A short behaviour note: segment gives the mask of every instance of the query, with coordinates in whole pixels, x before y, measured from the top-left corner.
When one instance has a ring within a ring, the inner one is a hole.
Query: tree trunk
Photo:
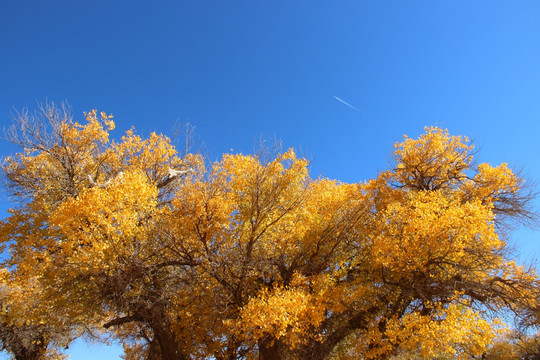
[[[184,354],[183,347],[179,343],[169,327],[159,326],[161,327],[153,327],[155,339],[159,345],[160,350],[161,354],[161,360],[186,360],[189,358]]]
[[[283,343],[278,340],[269,337],[265,337],[267,338],[262,339],[258,342],[259,354],[259,360],[279,360],[286,359],[284,352],[284,347]]]
[[[156,340],[153,340],[149,342],[148,347],[147,359],[145,360],[160,360],[162,359],[160,347]]]

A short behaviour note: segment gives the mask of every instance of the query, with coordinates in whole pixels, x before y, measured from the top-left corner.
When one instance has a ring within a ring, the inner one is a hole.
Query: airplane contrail
[[[333,96],[334,98],[335,99],[346,105],[351,108],[360,113],[362,113],[364,112],[360,110],[354,106],[343,100],[336,96]]]

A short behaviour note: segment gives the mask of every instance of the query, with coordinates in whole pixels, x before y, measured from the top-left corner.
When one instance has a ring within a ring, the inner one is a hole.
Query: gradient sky
[[[295,147],[312,160],[311,174],[351,182],[366,181],[388,166],[393,144],[405,134],[416,138],[426,126],[437,125],[472,138],[479,149],[478,161],[497,165],[503,162],[522,170],[529,180],[540,184],[540,1],[454,1],[266,0],[117,1],[1,0],[0,4],[0,124],[9,125],[12,111],[44,101],[70,102],[77,120],[83,120],[83,112],[94,108],[114,115],[117,125],[114,137],[133,126],[144,135],[154,131],[170,134],[176,122],[188,122],[196,127],[196,135],[214,160],[229,151],[250,153],[260,135],[281,139],[285,147]],[[520,228],[511,237],[525,263],[539,255],[539,232]],[[73,359],[119,359],[120,348],[78,344],[69,351]],[[1,141],[0,156],[18,151],[10,143]],[[4,217],[11,201],[3,195],[0,199],[0,215]]]

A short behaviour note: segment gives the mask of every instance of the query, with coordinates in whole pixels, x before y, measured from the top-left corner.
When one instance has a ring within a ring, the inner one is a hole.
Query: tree
[[[230,315],[232,333],[256,349],[261,359],[298,358],[326,358],[343,340],[366,358],[388,357],[402,349],[417,350],[424,356],[443,352],[453,357],[481,354],[497,332],[497,321],[490,322],[487,313],[507,309],[520,312],[531,306],[537,293],[535,273],[505,258],[505,243],[496,231],[504,222],[522,215],[526,220],[532,216],[526,209],[526,200],[530,197],[521,180],[504,165],[494,168],[486,164],[472,167],[472,147],[465,138],[451,136],[441,129],[429,128],[419,140],[407,139],[396,147],[395,168],[364,184],[344,184],[324,179],[309,180],[305,161],[297,159],[289,152],[264,165],[254,156],[228,155],[214,167],[213,176],[199,180],[195,187],[204,191],[195,195],[190,181],[178,193],[176,206],[182,231],[176,238],[184,243],[193,238],[192,252],[204,247],[204,257],[212,266],[206,271],[217,280],[238,312]],[[206,250],[206,242],[214,247]]]
[[[8,189],[21,203],[1,225],[0,235],[12,252],[7,264],[19,278],[38,280],[43,295],[55,299],[53,309],[69,308],[69,315],[78,322],[97,323],[125,344],[127,359],[310,359],[347,358],[384,359],[411,352],[423,357],[465,358],[482,354],[504,326],[493,316],[504,309],[523,314],[533,307],[538,296],[535,272],[517,265],[507,256],[505,239],[499,235],[506,223],[535,217],[527,208],[531,196],[522,180],[506,166],[472,165],[472,146],[466,138],[451,136],[442,129],[430,128],[417,140],[407,138],[396,146],[394,168],[363,184],[350,184],[309,176],[307,160],[297,157],[293,150],[253,155],[227,154],[206,169],[199,154],[178,155],[167,136],[152,134],[145,140],[130,130],[118,141],[109,141],[109,131],[115,127],[110,115],[88,112],[85,126],[72,121],[69,111],[47,106],[37,115],[20,114],[12,138],[25,151],[4,161],[3,168]]]
[[[156,232],[160,216],[167,212],[167,204],[180,176],[172,171],[195,170],[201,161],[195,156],[180,159],[167,138],[154,134],[144,141],[130,130],[119,142],[109,142],[108,131],[114,127],[111,117],[94,111],[87,114],[87,125],[81,125],[72,121],[69,110],[47,105],[34,115],[24,113],[19,116],[12,139],[24,148],[25,152],[5,160],[4,171],[9,189],[22,203],[2,225],[2,235],[5,242],[11,242],[11,257],[6,265],[16,267],[17,276],[39,276],[43,290],[56,300],[58,309],[68,308],[74,318],[91,316],[102,319],[106,328],[134,321],[150,327],[159,342],[163,359],[178,359],[185,356],[176,336],[170,330],[171,323],[165,311],[173,306],[170,297],[182,302],[183,277],[190,274],[176,270],[190,259],[171,264],[165,256],[169,250],[162,245]],[[172,281],[176,288],[166,281]]]
[[[62,348],[68,345],[78,335],[77,326],[61,315],[51,310],[50,303],[43,296],[43,292],[37,279],[16,279],[6,268],[0,274],[0,342],[2,350],[8,351],[15,360],[63,359]]]

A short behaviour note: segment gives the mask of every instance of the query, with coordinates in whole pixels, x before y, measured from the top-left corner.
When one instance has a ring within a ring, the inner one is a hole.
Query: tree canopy
[[[418,139],[406,138],[395,145],[392,166],[372,180],[351,184],[325,178],[310,178],[308,161],[292,151],[263,151],[255,155],[225,154],[220,160],[208,165],[200,154],[179,154],[168,137],[154,133],[145,139],[129,129],[119,140],[108,139],[115,125],[110,115],[92,110],[83,124],[73,121],[69,109],[48,105],[34,114],[19,113],[9,137],[23,151],[5,159],[2,166],[6,188],[18,204],[0,224],[0,239],[10,253],[3,264],[0,342],[18,360],[28,358],[17,349],[34,352],[33,359],[52,358],[56,347],[93,328],[123,343],[127,360],[160,359],[315,359],[481,358],[509,336],[508,313],[524,318],[537,311],[538,279],[533,269],[520,266],[510,256],[504,234],[513,222],[534,220],[528,205],[533,196],[523,180],[506,165],[474,164],[474,147],[466,137],[450,135],[447,130],[429,126]],[[30,295],[36,303],[24,301]]]

